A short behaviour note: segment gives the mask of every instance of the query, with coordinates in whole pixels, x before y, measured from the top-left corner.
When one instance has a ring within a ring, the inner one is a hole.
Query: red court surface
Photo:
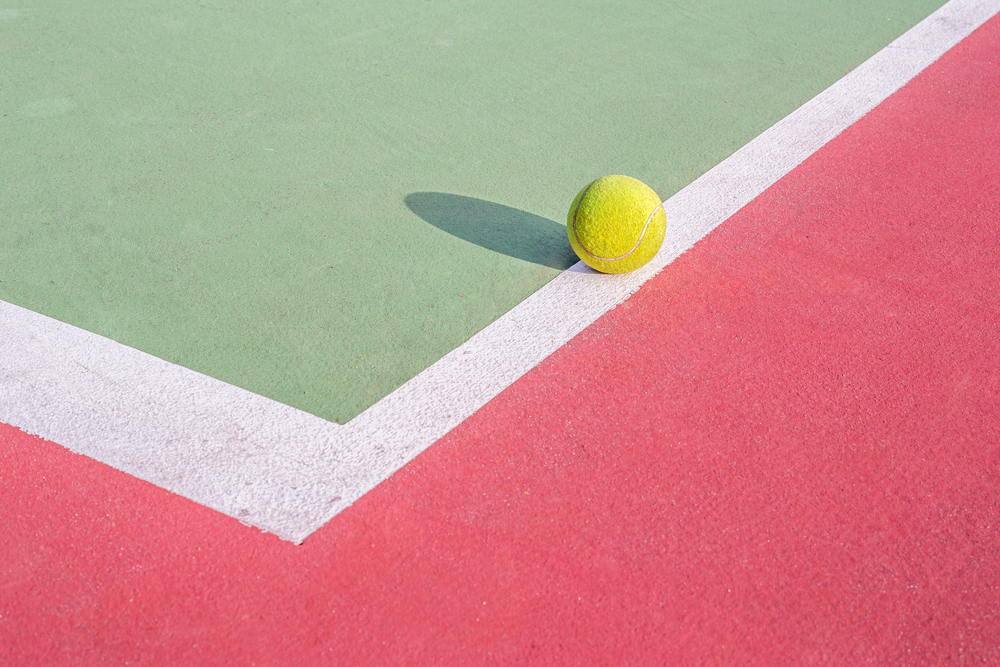
[[[0,541],[0,662],[13,665],[88,664],[325,665],[427,664],[940,665],[1000,664],[1000,417],[996,406],[1000,388],[1000,114],[1000,20],[993,19],[899,92],[695,246],[639,291],[298,547],[10,427],[0,427],[3,520]]]

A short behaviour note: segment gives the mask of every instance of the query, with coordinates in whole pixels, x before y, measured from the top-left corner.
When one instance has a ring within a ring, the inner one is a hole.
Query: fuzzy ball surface
[[[597,179],[581,190],[570,207],[567,223],[569,239],[572,247],[580,259],[593,269],[605,273],[628,273],[648,263],[662,246],[666,227],[666,217],[659,196],[649,187],[637,179],[620,175],[612,175]]]

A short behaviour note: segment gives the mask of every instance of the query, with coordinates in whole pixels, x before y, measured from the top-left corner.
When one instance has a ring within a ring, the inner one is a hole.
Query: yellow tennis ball
[[[648,263],[661,247],[665,234],[666,218],[661,200],[653,190],[639,180],[627,176],[613,175],[600,178],[589,184],[576,196],[569,211],[567,224],[570,243],[579,258],[593,269],[605,273],[624,273],[632,271]]]

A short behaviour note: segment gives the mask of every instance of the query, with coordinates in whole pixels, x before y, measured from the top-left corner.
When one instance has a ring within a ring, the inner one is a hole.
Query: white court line
[[[291,541],[300,542],[441,437],[647,281],[704,236],[914,77],[1000,10],[1000,0],[952,0],[880,52],[664,203],[669,227],[663,248],[650,264],[631,274],[608,276],[593,273],[581,263],[569,269],[477,335],[345,425],[338,425],[25,309],[0,301],[0,420]]]

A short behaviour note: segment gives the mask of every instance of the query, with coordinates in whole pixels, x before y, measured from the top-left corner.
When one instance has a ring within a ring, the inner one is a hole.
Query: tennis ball
[[[613,175],[600,178],[583,188],[573,201],[569,211],[567,225],[570,244],[580,259],[593,269],[605,273],[626,273],[641,267],[651,260],[661,246],[665,235],[666,218],[662,203],[657,194],[643,182],[627,176]]]

